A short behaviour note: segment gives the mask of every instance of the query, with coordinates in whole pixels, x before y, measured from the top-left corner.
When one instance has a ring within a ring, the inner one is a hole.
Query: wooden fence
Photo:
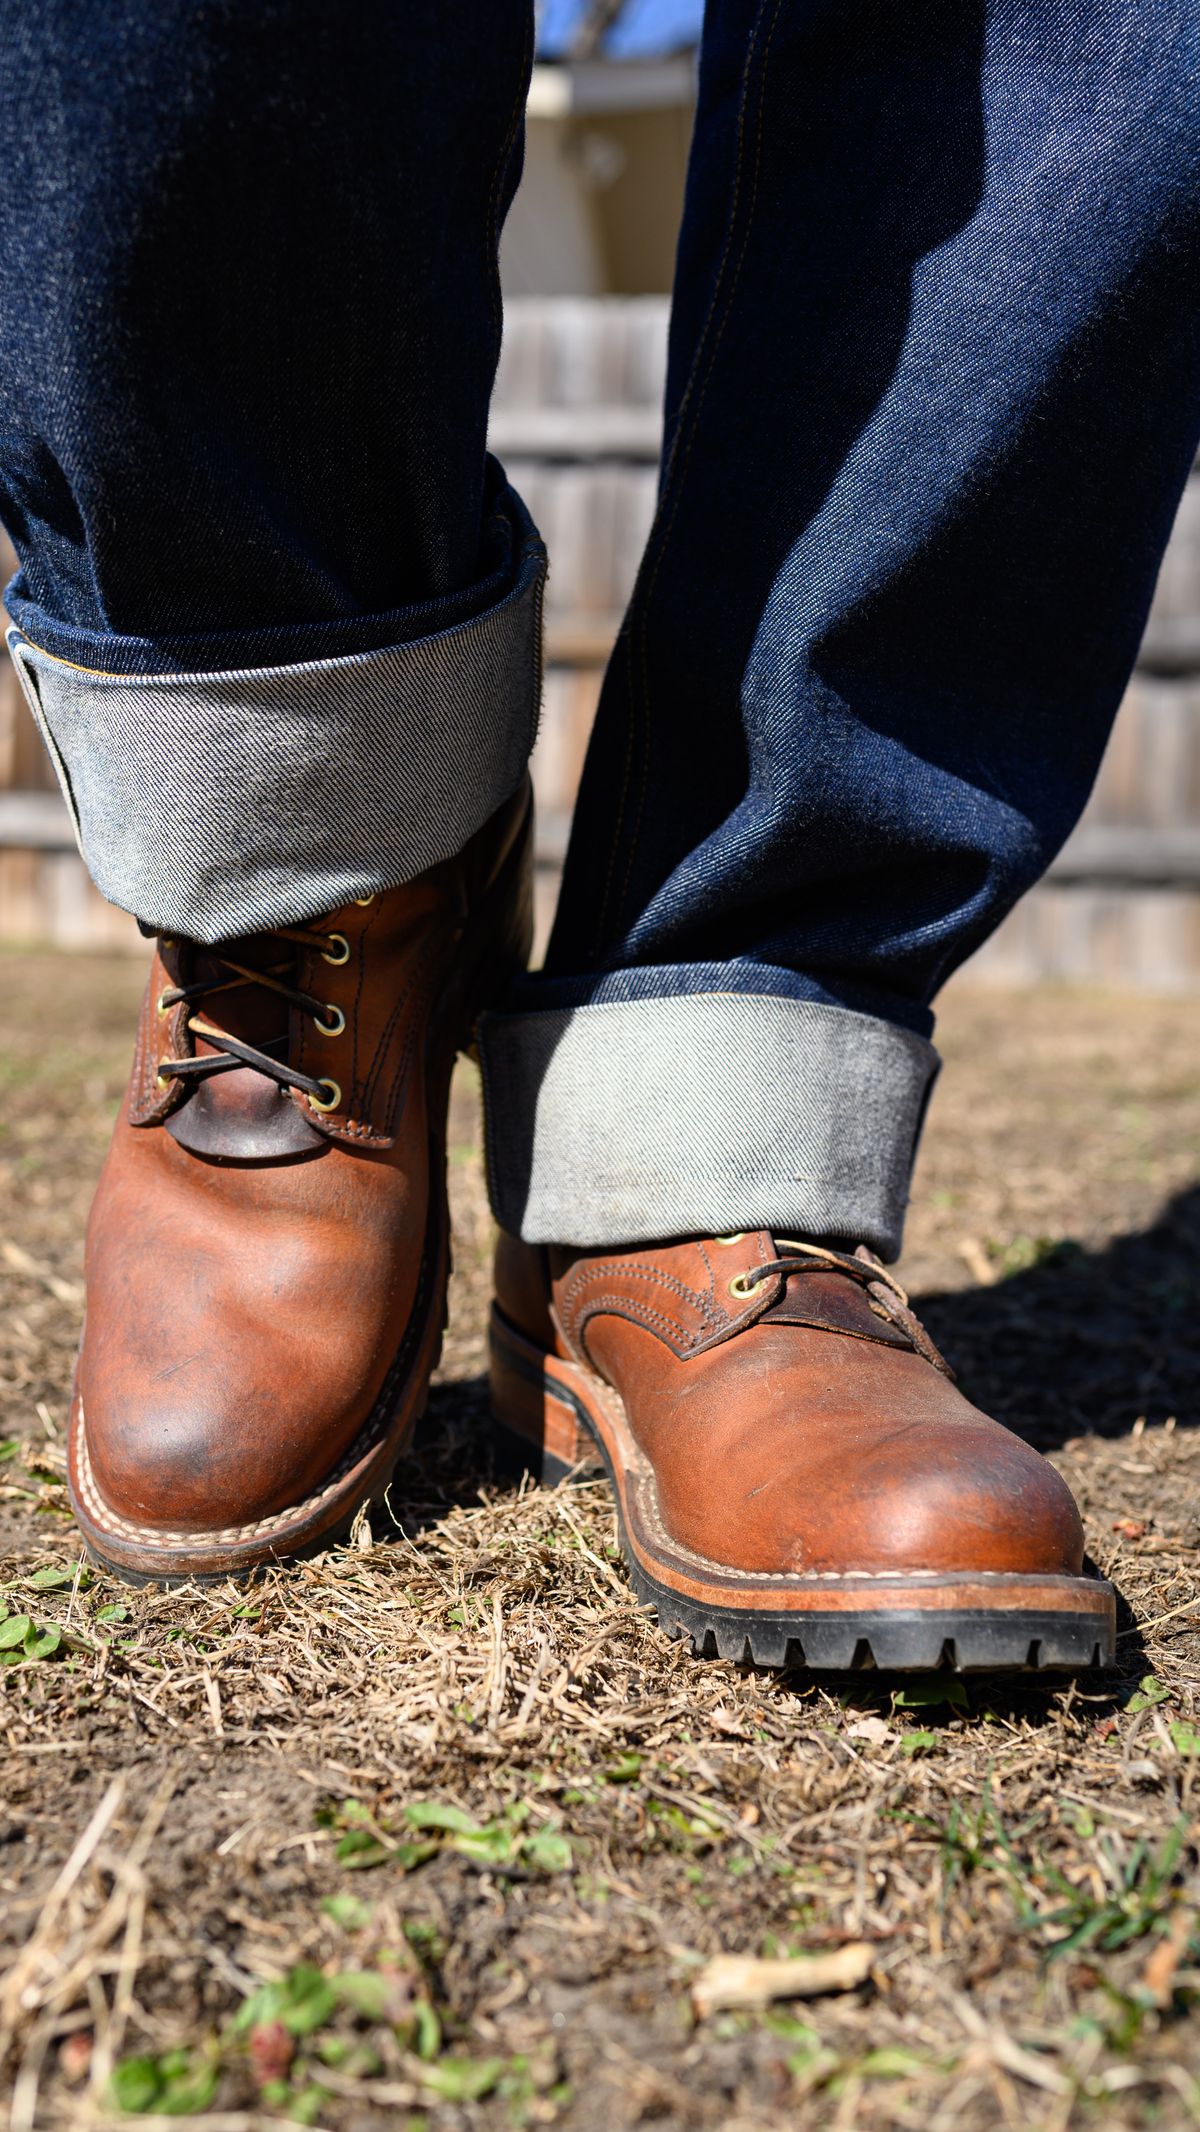
[[[534,765],[540,816],[539,905],[544,933],[602,672],[653,513],[667,314],[663,298],[510,300],[491,439],[542,529],[550,549],[545,703]],[[1200,989],[1200,477],[1196,474],[1185,492],[1140,659],[1084,820],[1049,874],[969,966],[973,978],[1007,986],[1051,977],[1163,989]],[[142,944],[131,921],[103,904],[82,871],[46,761],[11,675],[0,691],[0,939],[40,941],[73,948]]]

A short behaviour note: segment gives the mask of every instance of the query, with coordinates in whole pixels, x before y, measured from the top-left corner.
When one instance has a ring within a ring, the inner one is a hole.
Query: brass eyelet
[[[160,1073],[156,1073],[155,1080],[156,1087],[164,1091],[168,1090],[171,1085],[171,1078]]]
[[[725,1248],[744,1241],[746,1232],[735,1232],[730,1234],[715,1236],[712,1240],[717,1246]]]
[[[340,1106],[342,1101],[342,1091],[339,1084],[330,1077],[323,1077],[318,1085],[332,1092],[327,1101],[310,1094],[309,1099],[312,1108],[323,1113],[332,1112]]]
[[[728,1284],[729,1293],[739,1299],[743,1300],[749,1297],[755,1288],[759,1285],[758,1281],[747,1274],[743,1273],[734,1277]]]
[[[366,896],[355,898],[354,901],[356,906],[365,908],[372,904],[376,899],[376,892],[372,892]]]
[[[346,1018],[342,1010],[335,1005],[327,1004],[325,1012],[331,1018],[328,1022],[315,1015],[313,1018],[316,1029],[322,1034],[328,1037],[335,1037],[343,1033],[346,1027]]]
[[[330,949],[336,944],[340,949],[341,953],[333,953],[327,949],[322,951],[322,959],[334,966],[340,966],[348,962],[350,955],[350,946],[343,933],[333,932],[328,937]]]
[[[176,1002],[168,998],[165,991],[158,996],[156,1004],[157,1013],[159,1017],[164,1017],[172,1011]]]

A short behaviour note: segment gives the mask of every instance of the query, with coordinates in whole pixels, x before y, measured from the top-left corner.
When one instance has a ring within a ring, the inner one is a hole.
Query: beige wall
[[[693,113],[690,102],[666,107],[529,117],[525,175],[505,229],[501,258],[503,287],[512,296],[574,296],[664,294],[670,289]]]

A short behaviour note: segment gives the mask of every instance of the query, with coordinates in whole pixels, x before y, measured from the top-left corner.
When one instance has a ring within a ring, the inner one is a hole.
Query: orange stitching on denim
[[[629,889],[645,807],[649,729],[648,701],[649,691],[645,611],[652,596],[665,555],[697,433],[699,415],[731,311],[750,236],[757,197],[765,116],[767,66],[783,0],[776,0],[763,49],[753,177],[747,221],[723,316],[710,353],[702,387],[697,384],[707,338],[718,305],[734,239],[743,172],[745,127],[757,42],[769,0],[761,0],[748,50],[739,117],[734,179],[725,247],[691,371],[681,403],[674,438],[663,481],[664,502],[660,503],[650,541],[661,526],[661,538],[644,597],[640,602],[636,585],[630,609],[638,608],[641,686],[641,776],[637,812],[633,825],[620,894],[623,908]],[[597,928],[597,944],[607,915],[621,827],[624,818],[633,749],[635,722],[631,717],[621,790]],[[631,706],[636,705],[631,628],[629,649]],[[685,451],[682,440],[694,393],[698,395]],[[669,515],[663,515],[667,489],[673,491]]]

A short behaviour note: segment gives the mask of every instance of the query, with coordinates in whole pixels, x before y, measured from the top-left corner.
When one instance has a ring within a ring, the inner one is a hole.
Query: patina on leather
[[[168,938],[156,946],[140,1020],[131,1081],[96,1193],[87,1236],[87,1318],[72,1418],[71,1481],[88,1538],[108,1560],[149,1574],[181,1557],[194,1567],[237,1565],[311,1537],[306,1504],[319,1495],[324,1525],[355,1504],[338,1501],[338,1471],[362,1501],[375,1439],[386,1449],[398,1398],[412,1427],[445,1314],[444,1125],[453,1052],[468,1039],[477,1010],[525,959],[530,925],[529,796],[524,790],[459,855],[408,884],[312,921],[211,949]],[[397,1356],[415,1358],[397,1387]]]
[[[733,1238],[694,1239],[620,1252],[541,1251],[502,1237],[496,1264],[497,1310],[527,1341],[577,1367],[576,1394],[594,1405],[610,1460],[648,1461],[663,1540],[716,1572],[827,1578],[939,1573],[1079,1576],[1084,1550],[1079,1514],[1065,1483],[1040,1455],[966,1400],[890,1275],[871,1256],[793,1243],[760,1231]]]

